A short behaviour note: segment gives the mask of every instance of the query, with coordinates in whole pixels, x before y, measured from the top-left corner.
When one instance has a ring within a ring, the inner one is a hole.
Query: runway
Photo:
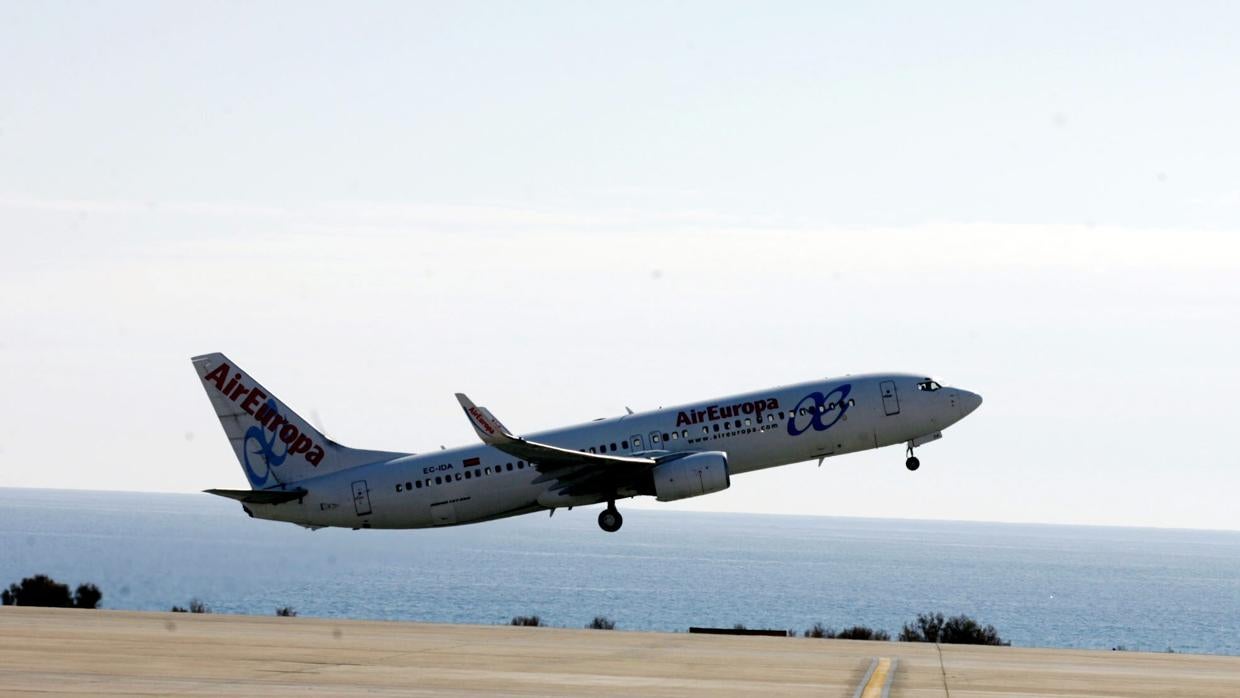
[[[1023,696],[1227,696],[1240,696],[1240,657],[933,645],[903,643],[491,626],[467,626],[367,621],[3,607],[0,611],[0,695],[239,695],[290,696],[320,695],[575,696],[861,696],[981,698]]]

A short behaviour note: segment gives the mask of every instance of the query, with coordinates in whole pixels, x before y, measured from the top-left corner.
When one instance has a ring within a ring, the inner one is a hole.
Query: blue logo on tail
[[[253,425],[246,431],[243,443],[243,465],[252,488],[258,489],[267,484],[274,476],[271,469],[282,465],[288,456],[289,447],[286,443],[284,453],[277,453],[274,446],[280,441],[274,431],[269,432],[260,425]],[[271,414],[278,416],[277,403],[270,398],[265,405]],[[261,463],[262,471],[261,476],[252,463],[252,456],[257,456]]]

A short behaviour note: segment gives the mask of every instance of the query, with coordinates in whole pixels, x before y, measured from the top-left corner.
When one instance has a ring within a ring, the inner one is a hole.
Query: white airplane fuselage
[[[525,435],[522,439],[590,454],[655,457],[661,454],[719,452],[726,454],[726,477],[772,467],[906,443],[909,449],[940,437],[942,430],[964,418],[981,404],[980,395],[907,374],[873,374],[810,382],[606,419]],[[526,461],[487,444],[471,446],[392,458],[286,484],[306,490],[300,499],[277,504],[246,503],[246,511],[255,517],[320,527],[407,529],[466,524],[564,507],[583,506],[654,492],[633,483],[610,492],[568,496],[550,487],[553,479]],[[917,466],[916,458],[909,458],[910,470]]]

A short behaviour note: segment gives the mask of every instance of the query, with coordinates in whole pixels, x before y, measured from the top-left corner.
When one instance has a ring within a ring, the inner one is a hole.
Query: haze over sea
[[[91,581],[104,591],[104,608],[165,611],[196,596],[217,612],[269,615],[285,604],[308,616],[485,624],[505,623],[514,615],[537,614],[551,624],[580,628],[596,615],[609,616],[621,629],[682,631],[693,625],[804,629],[819,621],[834,627],[861,623],[893,632],[919,612],[965,613],[994,626],[1015,645],[1240,654],[1240,532],[693,513],[623,508],[627,515],[623,531],[609,536],[596,528],[596,507],[439,530],[401,531],[305,530],[291,525],[248,519],[236,503],[205,495],[0,489],[0,582],[7,584],[40,571],[71,585]]]

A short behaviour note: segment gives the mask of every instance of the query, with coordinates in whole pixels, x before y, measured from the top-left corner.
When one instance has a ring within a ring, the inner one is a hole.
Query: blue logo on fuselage
[[[793,407],[787,426],[789,436],[797,436],[809,430],[824,431],[835,425],[844,415],[850,406],[847,399],[851,389],[851,384],[844,384],[833,389],[825,394],[816,391],[807,395]],[[830,421],[823,421],[830,415]]]

